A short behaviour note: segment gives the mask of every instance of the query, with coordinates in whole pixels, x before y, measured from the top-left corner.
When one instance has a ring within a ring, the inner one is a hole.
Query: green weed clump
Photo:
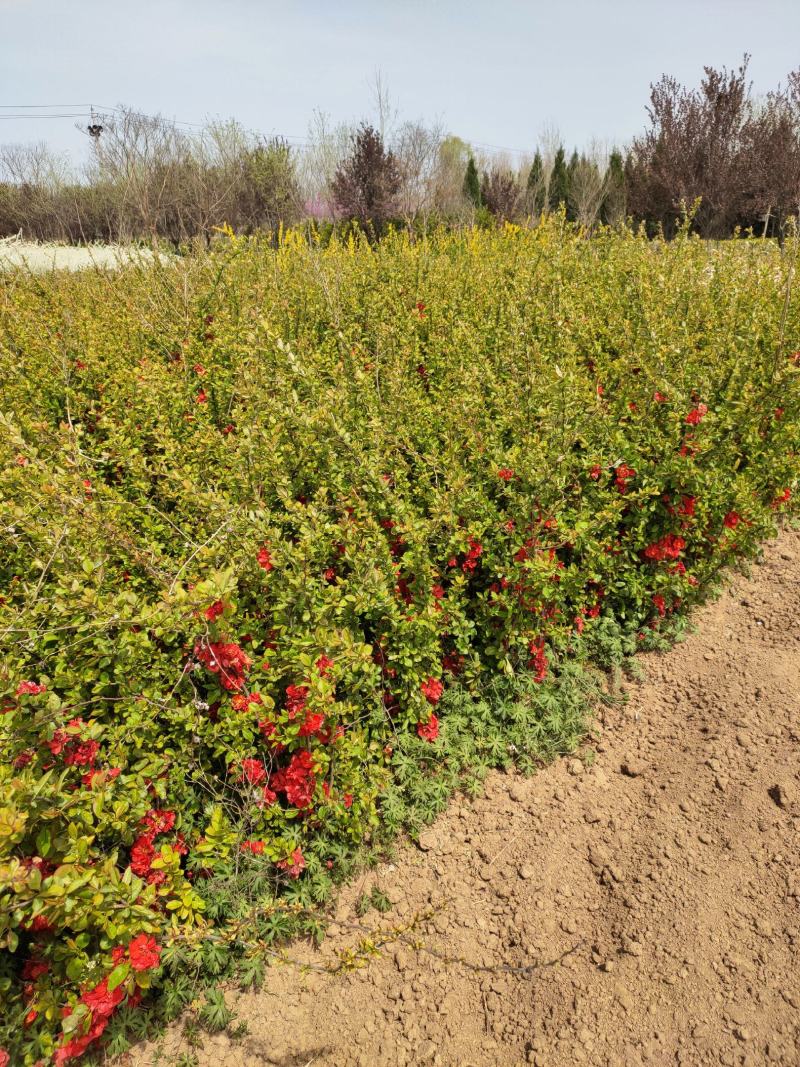
[[[228,236],[211,252],[104,273],[0,276],[0,744],[0,1044],[15,1063],[67,1062],[107,1037],[116,1052],[139,1025],[138,1000],[170,974],[163,1013],[174,1014],[193,996],[197,975],[222,975],[238,958],[248,980],[259,981],[264,954],[298,929],[318,931],[318,907],[361,849],[430,820],[454,788],[474,789],[487,768],[517,763],[525,770],[576,745],[585,725],[595,666],[612,668],[675,628],[729,561],[752,554],[796,498],[800,468],[800,304],[791,283],[798,248],[750,240],[711,246],[683,235],[669,245],[628,232],[603,232],[589,241],[554,218],[535,230],[478,231],[316,245],[291,232],[272,245]],[[226,1008],[212,995],[204,1010],[208,1026],[227,1026]]]

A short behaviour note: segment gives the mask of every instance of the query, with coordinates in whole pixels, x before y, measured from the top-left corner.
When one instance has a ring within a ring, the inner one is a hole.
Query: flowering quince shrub
[[[577,719],[561,712],[580,657],[602,662],[611,631],[647,645],[701,597],[725,562],[750,553],[796,503],[800,468],[800,301],[786,283],[795,247],[740,240],[712,248],[683,235],[669,245],[623,231],[586,239],[556,219],[532,231],[515,228],[318,246],[293,232],[272,246],[227,237],[211,252],[119,271],[31,278],[20,272],[0,277],[0,745],[0,1061],[67,1063],[114,1035],[166,970],[178,998],[189,960],[219,974],[226,948],[212,934],[232,927],[266,943],[289,932],[274,900],[303,911],[320,902],[358,844],[403,823],[404,788],[414,780],[423,817],[443,796],[427,769],[456,745],[482,763],[537,758],[530,739],[547,734],[547,751],[557,751]],[[496,679],[525,679],[527,701],[491,733],[486,692]]]

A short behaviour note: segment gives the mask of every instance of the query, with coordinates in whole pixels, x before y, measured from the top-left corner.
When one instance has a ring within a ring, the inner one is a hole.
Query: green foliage
[[[288,232],[271,244],[228,236],[210,253],[76,276],[8,273],[0,281],[0,688],[0,1043],[20,1065],[81,1054],[103,1034],[118,1051],[137,1029],[158,1028],[190,1002],[199,982],[237,975],[256,984],[268,953],[294,934],[321,935],[320,904],[360,857],[371,862],[398,829],[419,832],[457,787],[473,793],[490,767],[517,765],[525,772],[578,744],[593,701],[607,698],[594,670],[627,671],[636,649],[666,645],[727,563],[752,553],[797,497],[800,426],[800,305],[788,282],[795,249],[746,240],[712,248],[684,234],[668,245],[622,229],[589,239],[557,215],[532,231],[510,226],[417,239],[391,232],[383,242]],[[211,994],[203,1024],[222,1025],[222,1004]],[[150,1014],[135,1007],[157,987],[164,992]]]
[[[569,201],[570,184],[569,179],[569,171],[567,165],[563,146],[559,146],[554,158],[548,189],[550,210],[557,211],[562,204],[567,205]]]
[[[547,191],[543,163],[541,153],[537,150],[527,178],[527,189],[530,208],[535,215],[540,215],[545,211]]]
[[[470,156],[466,166],[463,184],[463,194],[468,201],[476,208],[480,208],[481,204],[481,191],[480,180],[474,158]]]

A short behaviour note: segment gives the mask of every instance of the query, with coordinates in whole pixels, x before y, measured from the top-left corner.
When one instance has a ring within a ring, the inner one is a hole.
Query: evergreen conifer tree
[[[537,150],[528,175],[527,184],[528,197],[530,206],[533,212],[539,216],[543,213],[546,203],[546,187],[542,157],[539,151]]]
[[[465,197],[472,203],[475,208],[480,207],[481,201],[480,182],[474,158],[470,156],[466,168],[463,185],[463,192]]]
[[[554,159],[549,186],[549,205],[551,210],[558,210],[560,204],[569,202],[569,178],[563,146],[559,146]]]

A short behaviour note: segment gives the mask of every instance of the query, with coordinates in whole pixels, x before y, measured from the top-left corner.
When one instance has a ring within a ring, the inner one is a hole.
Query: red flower
[[[259,855],[263,854],[265,847],[265,842],[262,840],[246,840],[242,842],[240,847],[242,851],[248,851],[255,855]]]
[[[666,613],[666,606],[664,597],[659,594],[653,594],[652,601],[656,608],[660,617],[664,617]]]
[[[349,793],[345,793],[343,796],[343,804],[346,809],[350,809],[352,805],[353,801],[353,796]]]
[[[305,867],[306,863],[301,848],[294,849],[289,859],[278,861],[277,866],[281,869],[287,871],[290,877],[297,879]]]
[[[735,511],[730,511],[723,517],[723,524],[726,528],[735,529],[741,520],[741,516]]]
[[[470,537],[468,541],[470,547],[465,560],[462,564],[462,570],[467,574],[472,573],[476,570],[480,556],[482,556],[483,548],[479,541],[474,538]]]
[[[776,407],[774,410],[774,416],[777,421],[782,418],[784,414],[785,410],[783,407]]]
[[[110,1016],[126,995],[123,986],[117,986],[113,991],[109,992],[108,987],[108,979],[104,978],[98,985],[82,995],[81,999],[92,1012],[93,1018],[97,1016],[106,1017]]]
[[[439,729],[439,721],[437,716],[432,712],[427,722],[418,722],[417,727],[417,734],[422,739],[432,743],[438,737]]]
[[[677,559],[681,551],[686,547],[686,540],[678,535],[668,534],[657,541],[647,546],[642,552],[643,558],[650,561],[662,561],[668,559],[672,560]]]
[[[431,591],[432,595],[436,600],[440,600],[444,598],[445,594],[445,590],[441,585],[437,584],[432,587]]]
[[[304,710],[310,687],[306,686],[288,685],[286,691],[286,707],[289,719],[294,719],[299,712]]]
[[[257,562],[267,573],[273,569],[273,565],[270,552],[268,547],[265,545],[259,549],[257,556]]]
[[[334,666],[334,661],[325,655],[321,655],[317,660],[315,664],[317,670],[321,677],[327,677]]]
[[[224,610],[224,604],[222,600],[216,600],[205,612],[205,616],[206,620],[213,622],[223,614]]]
[[[118,965],[126,959],[127,955],[127,950],[122,946],[115,946],[112,950],[111,954],[113,965]]]
[[[131,870],[140,877],[145,877],[150,871],[155,854],[155,849],[153,843],[153,832],[138,836],[131,849],[130,862]]]
[[[149,831],[155,834],[167,833],[174,827],[176,819],[175,812],[166,810],[154,809],[150,809],[141,821],[143,825],[147,826]]]
[[[196,363],[193,367],[193,372],[199,376],[204,376],[206,372],[202,364]]]
[[[26,680],[19,683],[16,692],[16,696],[27,695],[37,695],[46,691],[47,686],[43,684],[39,684]]]
[[[660,392],[661,391],[656,390],[653,395],[653,400],[657,403],[666,403],[668,399],[665,395]]]
[[[241,764],[242,770],[242,778],[255,785],[261,784],[266,778],[266,770],[263,764],[260,760],[253,758],[247,758],[242,760]]]
[[[790,488],[786,488],[772,501],[771,506],[773,509],[777,509],[782,503],[788,503],[792,495]]]
[[[690,425],[698,425],[708,412],[708,408],[707,405],[701,403],[691,410],[685,419],[685,422]]]
[[[269,785],[273,792],[285,792],[287,800],[292,806],[302,809],[310,806],[312,801],[316,783],[315,777],[312,771],[313,765],[313,758],[310,752],[304,749],[293,755],[288,766],[279,770],[272,775]]]
[[[680,504],[678,510],[680,513],[688,517],[693,517],[695,513],[696,498],[692,496],[683,496]]]
[[[614,475],[615,479],[615,486],[621,494],[625,494],[628,487],[627,482],[636,477],[636,470],[628,466],[624,463],[616,467]]]
[[[299,736],[304,737],[311,736],[318,733],[322,728],[324,724],[324,715],[320,713],[316,713],[307,711],[304,722],[299,730]]]
[[[421,683],[421,691],[426,698],[432,705],[436,705],[442,696],[443,690],[443,685],[441,681],[430,676],[425,682]]]
[[[236,694],[232,697],[231,702],[233,709],[239,712],[244,712],[248,711],[251,705],[260,705],[263,703],[261,694],[257,692],[247,694]]]
[[[528,666],[534,673],[534,680],[539,683],[543,682],[547,674],[548,662],[545,647],[544,638],[540,637],[530,642],[529,647],[530,659],[529,657]]]
[[[142,933],[132,940],[129,944],[128,949],[131,966],[135,971],[143,971],[158,967],[161,948],[153,937]]]
[[[604,395],[605,391],[604,387],[600,384],[598,384],[596,388],[596,392],[598,397],[602,397]]]
[[[213,673],[218,673],[222,687],[229,691],[240,691],[244,686],[244,676],[253,662],[236,643],[209,642],[204,639],[195,646],[195,654],[200,662]]]
[[[497,476],[502,480],[508,482],[514,478],[514,471],[509,468],[502,468],[497,472]]]
[[[602,472],[602,469],[600,465],[595,465],[590,469],[589,474],[590,478],[594,480],[599,480]]]

